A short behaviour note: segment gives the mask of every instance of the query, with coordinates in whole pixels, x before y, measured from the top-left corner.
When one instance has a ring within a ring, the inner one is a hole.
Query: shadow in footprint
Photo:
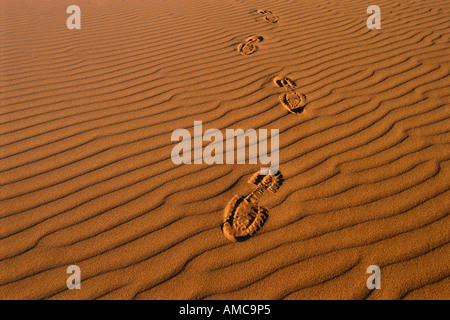
[[[264,224],[268,217],[268,209],[259,205],[259,200],[263,193],[268,190],[274,193],[280,188],[283,182],[283,175],[279,172],[273,175],[261,175],[261,172],[257,172],[247,181],[257,186],[256,189],[246,196],[235,195],[229,202],[224,211],[224,222],[221,227],[222,231],[227,239],[240,242],[246,240],[256,233]]]
[[[279,98],[281,103],[289,112],[294,113],[301,113],[304,111],[306,103],[306,97],[303,93],[299,93],[295,90],[296,84],[294,81],[287,77],[276,77],[272,80],[277,87],[285,88],[286,92],[281,94]]]
[[[258,50],[257,42],[258,43],[259,43],[263,41],[263,37],[259,36],[251,36],[246,39],[245,39],[244,43],[239,44],[237,49],[241,54],[248,55],[252,54]]]

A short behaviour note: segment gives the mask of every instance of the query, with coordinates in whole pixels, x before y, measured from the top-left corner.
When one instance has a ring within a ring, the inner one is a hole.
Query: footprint
[[[238,45],[238,48],[237,48],[240,53],[245,55],[249,55],[257,51],[258,50],[258,46],[255,44],[261,42],[263,39],[263,37],[259,36],[251,36],[246,39],[245,38],[245,42]]]
[[[259,200],[263,193],[268,190],[274,193],[279,189],[283,182],[283,175],[279,172],[274,175],[262,175],[259,171],[252,176],[248,182],[257,185],[256,189],[246,196],[235,195],[229,202],[224,211],[224,222],[222,226],[222,230],[226,238],[233,241],[243,241],[247,239],[257,232],[264,224],[268,217],[268,209],[258,205]]]
[[[266,15],[264,19],[270,23],[277,23],[278,21],[278,17],[274,15],[271,11],[267,10],[263,9],[265,10],[258,10],[258,13]]]
[[[289,112],[294,113],[299,113],[303,112],[306,104],[306,96],[302,93],[298,93],[295,91],[296,85],[294,81],[287,77],[276,77],[272,80],[277,87],[281,87],[286,89],[286,92],[281,94],[279,98],[282,104]]]

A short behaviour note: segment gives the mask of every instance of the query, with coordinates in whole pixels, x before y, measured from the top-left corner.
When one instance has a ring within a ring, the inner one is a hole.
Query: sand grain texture
[[[250,1],[226,0],[75,1],[82,11],[82,30],[68,30],[66,9],[73,1],[1,0],[0,8],[0,299],[450,299],[450,248],[450,132],[450,1],[441,0],[412,0],[365,2],[360,0]],[[248,194],[253,189],[246,181],[261,165],[174,165],[171,160],[171,132],[181,127],[192,131],[194,121],[203,121],[203,129],[280,129],[280,168],[285,180],[278,193],[261,197],[261,205],[270,210],[268,221],[247,241],[231,243],[220,232],[224,208],[235,194]],[[290,114],[278,100],[282,90],[272,84],[275,76],[288,76],[308,101],[302,113]],[[67,266],[75,264],[82,269],[82,290],[66,290]],[[382,267],[382,290],[369,291],[365,286],[370,264]],[[382,30],[368,30],[366,8],[374,3],[382,9]],[[239,54],[238,45],[252,34],[263,38],[252,55]],[[270,10],[278,22],[268,23],[257,10]]]

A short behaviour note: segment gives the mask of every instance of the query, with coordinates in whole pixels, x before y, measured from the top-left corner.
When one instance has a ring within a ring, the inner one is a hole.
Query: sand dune
[[[82,12],[81,30],[66,29],[68,1],[3,0],[0,5],[0,299],[450,299],[450,161],[450,2],[444,0],[376,1],[382,12],[382,30],[366,28],[368,2],[357,0],[288,0],[284,1],[266,0],[149,0],[76,0]],[[193,131],[194,121],[203,121],[203,129],[280,129],[280,170],[285,180],[276,194],[262,194],[259,204],[269,212],[246,241],[230,242],[221,231],[226,206],[235,195],[245,196],[255,189],[246,181],[261,168],[260,164],[205,164],[175,165],[171,159],[171,133],[180,127]],[[82,290],[67,290],[67,267],[71,265],[82,268]],[[367,267],[374,264],[381,267],[381,290],[367,289]]]

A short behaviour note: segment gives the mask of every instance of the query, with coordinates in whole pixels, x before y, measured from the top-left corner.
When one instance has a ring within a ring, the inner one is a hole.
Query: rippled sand
[[[75,1],[81,9],[81,30],[66,29],[67,8],[73,2],[44,0],[30,1],[3,0],[0,6],[0,299],[445,299],[450,299],[450,178],[450,106],[450,2],[444,0],[412,1],[310,0],[227,0]],[[171,133],[178,128],[193,129],[194,121],[203,121],[203,129],[280,129],[280,169],[285,181],[276,194],[263,194],[259,203],[269,210],[267,222],[250,238],[242,242],[230,242],[221,231],[224,208],[235,195],[246,195],[255,188],[246,181],[260,168],[261,164],[175,165],[171,160]],[[289,113],[279,100],[284,89],[274,85],[273,78],[286,75],[296,83],[296,91],[307,99],[302,113]],[[66,268],[72,264],[82,268],[82,290],[68,290]],[[382,30],[369,30],[366,26],[368,4],[381,7]],[[369,265],[381,266],[381,289],[370,291],[366,286]],[[252,54],[239,54],[243,43],[252,34],[261,38]],[[269,10],[279,20],[268,19],[256,10]]]

